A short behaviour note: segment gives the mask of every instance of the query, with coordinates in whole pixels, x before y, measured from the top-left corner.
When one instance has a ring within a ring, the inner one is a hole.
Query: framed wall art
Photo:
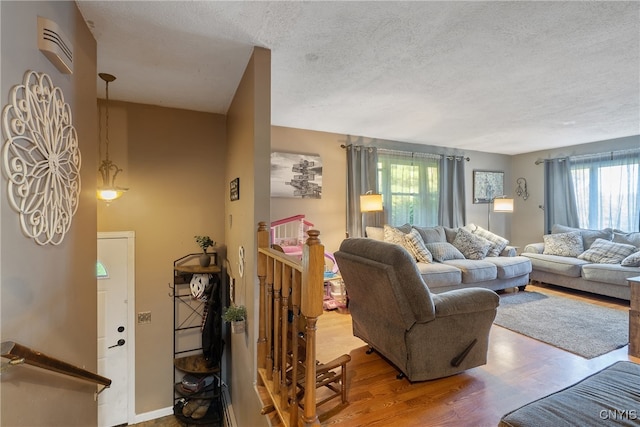
[[[240,196],[239,176],[238,178],[236,178],[230,182],[230,201],[234,201],[239,200]]]
[[[316,154],[305,154],[278,152],[271,152],[271,197],[306,198],[320,199],[322,195],[322,164],[321,157]]]
[[[504,171],[496,171],[474,170],[473,173],[473,203],[490,203],[493,198],[504,195]]]

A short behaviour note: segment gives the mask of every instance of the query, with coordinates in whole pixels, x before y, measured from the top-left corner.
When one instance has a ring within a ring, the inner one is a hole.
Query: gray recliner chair
[[[338,252],[334,254],[346,287],[353,326],[353,334],[361,339],[392,363],[411,381],[421,381],[449,376],[471,368],[486,364],[489,333],[499,302],[499,297],[495,292],[482,288],[470,288],[450,291],[439,294],[432,294],[420,275],[413,257],[403,248],[395,244],[364,238],[351,238],[343,241]]]

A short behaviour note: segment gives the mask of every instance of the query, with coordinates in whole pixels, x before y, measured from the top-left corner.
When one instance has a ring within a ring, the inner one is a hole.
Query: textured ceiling
[[[98,44],[98,70],[118,76],[110,86],[111,99],[225,114],[254,46],[272,50],[272,124],[282,126],[497,153],[514,154],[640,134],[640,2],[507,1],[503,2],[228,2],[77,1],[80,9],[93,32]],[[97,79],[98,93],[104,97],[104,82]]]

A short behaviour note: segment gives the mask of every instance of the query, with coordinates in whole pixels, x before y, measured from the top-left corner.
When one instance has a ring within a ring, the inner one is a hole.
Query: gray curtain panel
[[[441,171],[440,189],[439,218],[439,224],[444,226],[454,228],[466,225],[466,206],[464,165],[465,161],[464,157],[456,156],[443,156],[441,159],[440,171]]]
[[[545,232],[547,234],[551,233],[551,227],[555,224],[559,224],[577,228],[579,227],[578,213],[568,158],[553,159],[545,160],[544,166],[545,182],[544,210]]]
[[[364,194],[368,191],[377,192],[377,149],[374,147],[367,147],[350,144],[346,146],[347,164],[347,220],[346,218],[347,232],[349,237],[364,237],[364,229],[367,225],[363,223],[363,215],[360,209],[360,195]],[[377,214],[364,214],[365,220],[372,216],[374,221]]]

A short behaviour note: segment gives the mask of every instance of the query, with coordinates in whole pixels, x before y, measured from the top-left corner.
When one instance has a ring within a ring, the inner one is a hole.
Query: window
[[[639,231],[640,221],[640,196],[639,192],[640,174],[640,153],[636,150],[629,152],[609,153],[596,155],[575,157],[570,159],[571,178],[573,183],[580,227],[593,229],[612,228],[629,232],[634,231]]]
[[[378,149],[378,190],[383,196],[384,208],[388,215],[387,222],[393,225],[401,225],[407,223],[423,226],[434,226],[438,224],[439,195],[439,166],[440,156],[436,155],[390,151]]]
[[[107,271],[106,268],[101,261],[97,261],[96,266],[96,274],[98,279],[102,279],[110,277],[109,276]]]

